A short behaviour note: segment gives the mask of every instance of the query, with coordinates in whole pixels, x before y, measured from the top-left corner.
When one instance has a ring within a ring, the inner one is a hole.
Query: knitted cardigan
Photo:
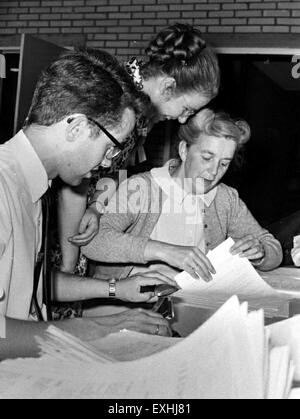
[[[130,178],[121,184],[117,192],[108,205],[106,214],[101,218],[99,232],[90,244],[82,248],[83,254],[94,261],[101,262],[97,268],[97,277],[106,278],[126,278],[134,266],[146,263],[144,259],[145,248],[158,221],[166,195],[155,181],[149,171]],[[209,207],[205,207],[204,222],[206,251],[213,249],[229,237],[236,240],[251,234],[257,238],[263,244],[265,251],[265,258],[255,267],[265,271],[274,269],[281,264],[283,255],[281,246],[274,236],[260,226],[239,196],[236,190],[224,184],[219,184],[216,196],[213,202]]]

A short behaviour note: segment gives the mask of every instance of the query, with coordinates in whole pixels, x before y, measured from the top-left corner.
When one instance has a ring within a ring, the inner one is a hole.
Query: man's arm
[[[109,283],[105,280],[85,278],[83,281],[82,278],[76,275],[60,272],[54,272],[54,276],[53,280],[54,286],[54,291],[53,300],[59,302],[68,302],[81,301],[102,298],[109,298]],[[142,292],[142,287],[166,284],[173,286],[176,286],[175,281],[158,272],[153,271],[145,273],[134,275],[125,279],[122,279],[116,283],[116,298],[121,301],[132,302],[152,303],[158,301],[154,291],[148,292]]]
[[[56,322],[53,325],[66,332],[71,334],[85,342],[91,342],[112,333],[115,333],[125,329],[131,330],[142,333],[153,334],[158,334],[162,336],[171,336],[171,331],[168,322],[160,315],[148,310],[137,309],[135,310],[128,310],[114,315],[88,319],[75,319]],[[36,336],[43,337],[50,323],[22,321],[11,319],[6,319],[6,339],[0,339],[0,360],[39,356],[39,348],[35,339]]]

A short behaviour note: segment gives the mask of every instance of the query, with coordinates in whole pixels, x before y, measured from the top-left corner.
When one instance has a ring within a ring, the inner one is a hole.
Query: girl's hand
[[[79,228],[79,234],[69,238],[69,242],[78,247],[84,246],[89,244],[94,238],[97,234],[99,230],[100,219],[101,215],[98,211],[90,207],[86,211],[80,223]]]

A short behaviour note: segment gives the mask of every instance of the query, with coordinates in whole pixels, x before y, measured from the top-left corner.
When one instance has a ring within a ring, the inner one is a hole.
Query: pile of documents
[[[294,377],[300,377],[299,358],[299,336],[300,318],[296,317],[268,328],[264,327],[264,311],[254,311],[248,314],[247,303],[240,304],[237,297],[232,297],[202,326],[185,339],[181,339],[156,337],[125,331],[85,344],[79,340],[53,327],[49,328],[46,339],[39,339],[41,354],[40,359],[22,359],[0,363],[0,398],[64,398],[165,399],[237,399],[289,398]]]
[[[263,308],[266,317],[276,317],[287,318],[289,315],[289,297],[284,293],[277,291],[268,285],[254,268],[247,258],[242,258],[237,255],[233,256],[230,252],[230,248],[234,245],[234,241],[230,238],[206,255],[211,261],[217,272],[212,281],[207,283],[200,279],[196,280],[187,273],[183,272],[174,278],[182,289],[175,295],[176,303],[183,303],[195,307],[216,310],[227,301],[230,296],[237,295],[241,301],[248,301],[250,311]]]

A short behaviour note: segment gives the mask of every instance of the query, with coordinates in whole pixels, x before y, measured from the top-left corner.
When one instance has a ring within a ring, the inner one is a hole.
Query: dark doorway
[[[215,108],[225,110],[236,116],[246,119],[252,130],[252,137],[245,149],[243,168],[237,171],[233,167],[226,177],[225,182],[237,188],[240,194],[256,218],[265,226],[295,211],[300,209],[300,106],[298,100],[300,96],[300,80],[295,80],[292,75],[292,56],[220,55],[220,63],[222,74],[222,87],[219,96],[211,105]]]
[[[16,99],[17,88],[18,78],[19,60],[20,54],[10,54],[6,54],[6,78],[2,82],[2,88],[0,101],[1,105],[0,110],[0,143],[3,143],[12,138],[14,130],[14,122]]]

